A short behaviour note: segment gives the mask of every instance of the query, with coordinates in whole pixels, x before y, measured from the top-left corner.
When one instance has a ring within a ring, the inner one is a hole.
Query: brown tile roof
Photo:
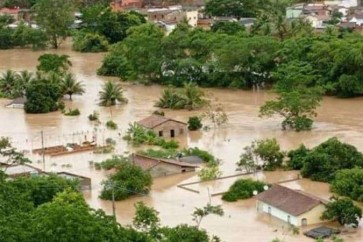
[[[165,117],[166,116],[156,115],[152,115],[139,121],[137,123],[142,126],[146,128],[147,128],[151,129],[156,127],[168,121],[172,121],[184,124],[186,125],[186,123],[169,118]]]
[[[160,163],[165,163],[182,167],[189,167],[196,168],[199,166],[191,164],[185,162],[181,162],[176,160],[168,159],[162,159],[154,158],[137,154],[133,154],[131,158],[132,162],[136,165],[140,166],[143,170],[149,170],[156,166]]]
[[[286,187],[279,185],[274,185],[268,190],[263,192],[257,195],[256,199],[281,210],[285,212],[294,216],[298,216],[312,209],[320,204],[324,204],[326,202],[310,194],[305,193],[301,191],[290,189]]]

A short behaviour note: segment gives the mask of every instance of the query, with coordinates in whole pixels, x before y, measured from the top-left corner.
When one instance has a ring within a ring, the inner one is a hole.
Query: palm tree
[[[162,95],[158,101],[155,104],[156,107],[165,108],[170,108],[175,109],[177,108],[176,105],[180,100],[180,98],[175,88],[167,88],[163,90]]]
[[[111,81],[107,81],[103,86],[102,89],[103,90],[99,92],[100,100],[100,105],[103,106],[111,106],[116,104],[116,101],[123,102],[127,102],[127,100],[123,95],[123,91],[122,87],[118,84]]]
[[[25,91],[28,84],[34,80],[34,73],[30,72],[26,70],[25,70],[23,71],[22,71],[18,74],[16,83],[17,89],[19,92],[20,96],[24,96],[25,95]]]
[[[207,102],[204,98],[205,94],[204,93],[195,83],[191,82],[187,83],[184,83],[181,95],[182,99],[181,101],[182,103],[183,101],[182,106],[191,110],[198,108],[202,106]],[[177,104],[177,106],[181,105],[182,104]]]
[[[0,91],[3,96],[9,98],[14,98],[18,97],[19,93],[17,89],[17,85],[18,75],[17,73],[11,70],[7,70],[0,78]]]
[[[69,95],[70,99],[71,101],[72,99],[72,95],[75,94],[81,95],[86,92],[85,91],[84,86],[82,82],[77,81],[71,73],[67,73],[61,82],[61,86],[62,92],[64,95]]]

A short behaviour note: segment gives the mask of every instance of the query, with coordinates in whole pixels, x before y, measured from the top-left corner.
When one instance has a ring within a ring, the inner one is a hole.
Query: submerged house
[[[24,177],[37,176],[43,174],[42,170],[39,169],[30,165],[24,164],[10,165],[4,164],[6,163],[1,163],[0,167],[1,167],[6,175],[11,179],[13,179],[19,177]]]
[[[183,134],[187,132],[187,125],[186,123],[159,115],[152,115],[139,121],[137,123],[145,128],[153,130],[159,137],[170,137],[172,138]]]
[[[193,172],[199,166],[192,164],[172,159],[164,159],[154,158],[142,155],[136,154],[132,154],[130,158],[130,161],[134,164],[140,167],[144,170],[149,171],[152,177],[157,177],[170,175],[182,173],[187,172]]]
[[[303,226],[320,223],[321,219],[320,218],[325,209],[326,200],[325,201],[310,194],[308,194],[298,190],[294,190],[280,185],[273,185],[272,187],[256,196],[257,202],[256,206],[258,212],[267,213],[292,225],[297,226]]]
[[[23,109],[26,101],[26,97],[19,97],[14,99],[11,102],[5,106],[8,108],[14,108]]]
[[[63,171],[64,172],[57,172],[57,175],[66,179],[73,180],[77,180],[79,183],[79,188],[82,190],[91,190],[91,179],[88,177],[83,176]]]

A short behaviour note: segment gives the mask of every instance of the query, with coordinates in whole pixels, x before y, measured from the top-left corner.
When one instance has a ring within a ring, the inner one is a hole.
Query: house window
[[[163,131],[159,131],[159,137],[163,137]]]
[[[161,15],[162,19],[164,18],[164,15]]]
[[[175,137],[175,130],[171,129],[173,130],[170,130],[170,137],[173,137],[171,138]]]
[[[289,225],[291,223],[291,219],[289,214],[287,217],[287,221]]]

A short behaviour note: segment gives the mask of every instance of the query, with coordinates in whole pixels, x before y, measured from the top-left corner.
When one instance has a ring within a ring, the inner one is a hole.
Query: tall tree
[[[48,54],[42,54],[38,59],[39,65],[38,63],[37,69],[38,71],[42,71],[46,73],[51,72],[58,73],[62,73],[68,70],[72,65],[68,55]]]
[[[75,17],[73,16],[75,8],[74,1],[72,0],[38,0],[34,6],[35,11],[37,15],[37,21],[40,26],[44,29],[48,36],[51,44],[56,50],[62,41],[68,36],[69,32],[69,28],[72,23]]]

